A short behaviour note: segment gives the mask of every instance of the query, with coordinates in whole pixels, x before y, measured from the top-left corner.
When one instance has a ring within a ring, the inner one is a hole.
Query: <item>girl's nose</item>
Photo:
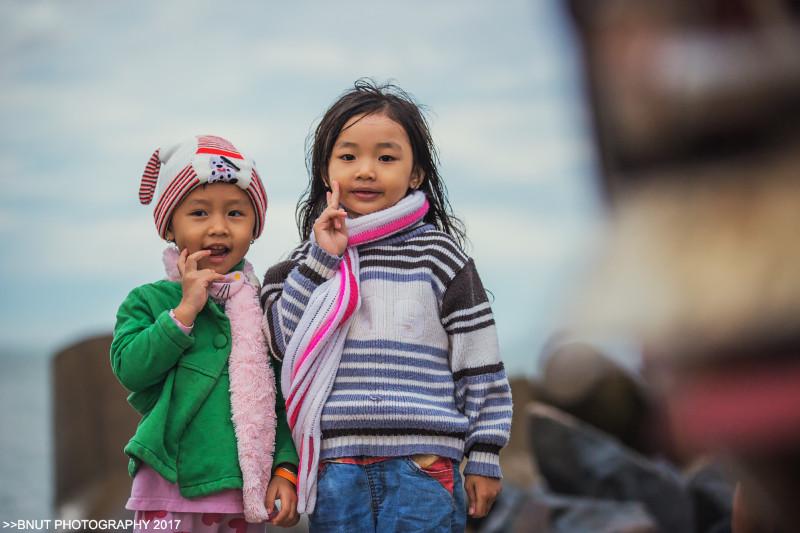
[[[209,224],[208,228],[209,234],[227,234],[228,228],[226,217],[221,215],[214,215],[209,218]]]
[[[362,160],[361,164],[358,169],[356,178],[367,179],[375,179],[375,168],[373,162],[369,160]]]

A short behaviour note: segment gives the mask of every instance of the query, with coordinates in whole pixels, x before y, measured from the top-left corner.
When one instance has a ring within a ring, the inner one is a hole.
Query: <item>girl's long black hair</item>
[[[438,172],[438,156],[430,133],[428,124],[419,107],[408,93],[391,83],[377,84],[373,79],[363,78],[356,81],[353,88],[341,95],[325,114],[307,143],[306,164],[310,179],[307,187],[301,196],[296,211],[296,219],[301,240],[309,239],[314,223],[326,206],[326,186],[327,170],[334,144],[344,126],[352,117],[363,114],[382,113],[402,126],[408,135],[413,153],[414,171],[420,172],[424,179],[419,189],[425,193],[430,206],[424,220],[451,236],[463,247],[466,239],[464,225],[454,214],[447,197],[447,190]]]

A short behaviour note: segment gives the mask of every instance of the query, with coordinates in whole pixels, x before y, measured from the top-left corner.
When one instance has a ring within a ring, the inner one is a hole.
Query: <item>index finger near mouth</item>
[[[203,257],[211,254],[211,250],[202,250],[189,254],[186,260],[186,265],[187,269],[196,270],[198,261]]]

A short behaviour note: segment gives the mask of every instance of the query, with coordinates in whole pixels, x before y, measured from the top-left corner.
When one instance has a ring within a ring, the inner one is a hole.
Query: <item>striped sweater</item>
[[[400,456],[423,453],[448,457],[458,461],[467,456],[465,473],[500,478],[499,451],[509,440],[512,406],[510,389],[499,354],[495,324],[487,297],[474,265],[451,237],[428,224],[420,224],[380,241],[359,246],[361,306],[348,333],[335,381],[321,415],[322,445],[320,460],[356,456]],[[272,267],[266,274],[261,295],[269,346],[272,356],[279,361],[314,289],[333,276],[341,259],[306,241],[293,252],[290,259]]]

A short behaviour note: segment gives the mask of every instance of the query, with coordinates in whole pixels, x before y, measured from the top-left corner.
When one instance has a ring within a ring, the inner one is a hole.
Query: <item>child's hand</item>
[[[187,326],[192,325],[197,315],[203,308],[208,298],[208,288],[211,283],[218,280],[224,279],[224,276],[210,269],[197,270],[197,264],[200,259],[211,254],[211,250],[202,250],[189,255],[187,249],[182,249],[176,265],[181,275],[182,293],[182,298],[180,303],[173,311],[176,318],[183,324]]]
[[[348,239],[347,228],[344,221],[347,215],[345,210],[339,207],[339,202],[340,190],[338,182],[332,182],[332,192],[326,193],[328,206],[320,215],[314,223],[313,229],[317,244],[331,255],[341,256],[347,247]]]
[[[465,475],[465,489],[469,500],[468,513],[472,518],[480,518],[486,516],[490,510],[497,496],[502,489],[501,480],[499,479],[476,475]]]
[[[275,508],[275,500],[281,500],[281,510],[270,521],[271,524],[282,527],[290,527],[295,525],[299,520],[299,516],[296,510],[297,506],[297,498],[295,486],[289,481],[279,476],[273,475],[268,486],[265,499],[265,505],[271,516]]]

